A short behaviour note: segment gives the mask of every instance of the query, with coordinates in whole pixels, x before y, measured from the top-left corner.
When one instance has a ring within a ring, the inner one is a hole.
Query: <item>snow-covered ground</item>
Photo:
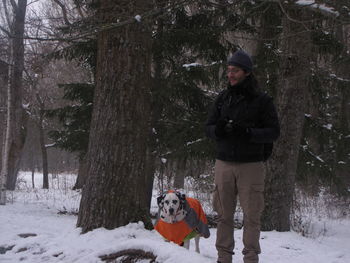
[[[113,230],[99,229],[80,235],[80,229],[75,227],[77,219],[76,215],[57,213],[66,211],[75,212],[78,208],[80,196],[78,192],[69,190],[69,186],[74,183],[75,176],[69,175],[60,175],[54,179],[49,179],[54,189],[46,190],[39,189],[41,177],[36,182],[37,189],[31,190],[30,175],[26,173],[21,173],[21,179],[20,189],[8,195],[10,201],[4,206],[0,206],[0,262],[31,262],[35,263],[44,262],[101,262],[98,256],[114,253],[126,249],[140,249],[151,252],[157,256],[157,262],[176,263],[216,263],[215,237],[217,229],[211,229],[211,236],[207,239],[201,239],[200,244],[201,254],[194,253],[194,246],[192,242],[190,251],[171,243],[166,242],[154,231],[146,231],[141,223],[135,223]],[[267,263],[284,263],[288,262],[303,263],[350,263],[350,220],[335,220],[327,219],[320,223],[320,229],[314,229],[318,234],[313,238],[306,238],[295,232],[262,232],[261,239],[262,253],[260,257],[260,262]],[[233,261],[237,263],[243,263],[241,254],[242,246],[242,230],[235,231],[236,246]],[[37,235],[24,238],[18,235],[28,233]],[[146,260],[138,262],[150,262]],[[36,173],[36,178],[40,177]]]

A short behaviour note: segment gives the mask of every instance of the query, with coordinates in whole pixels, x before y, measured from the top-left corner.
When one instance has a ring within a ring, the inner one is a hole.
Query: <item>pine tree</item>
[[[69,101],[70,105],[60,108],[47,110],[45,115],[52,118],[56,117],[62,125],[60,130],[53,130],[49,132],[49,137],[55,142],[55,146],[71,152],[76,152],[79,154],[79,158],[83,159],[87,151],[91,118],[94,89],[95,85],[84,83],[73,83],[69,84],[60,84],[59,87],[64,89],[64,94],[63,99]]]

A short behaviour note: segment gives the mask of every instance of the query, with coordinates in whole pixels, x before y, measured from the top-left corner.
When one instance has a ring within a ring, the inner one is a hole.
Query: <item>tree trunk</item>
[[[274,153],[267,165],[267,174],[265,182],[265,208],[262,218],[262,229],[265,230],[289,231],[291,226],[290,221],[291,207],[293,199],[296,171],[302,133],[307,98],[308,80],[311,76],[309,60],[311,52],[310,48],[311,44],[309,33],[304,27],[305,24],[297,23],[284,16],[283,21],[282,43],[280,48],[284,57],[281,63],[279,75],[280,79],[277,89],[277,103],[281,129],[281,135],[279,139],[275,144]],[[291,17],[299,19],[303,21],[307,19],[307,14],[305,10],[289,8],[287,11]],[[289,37],[296,32],[306,32],[296,34],[292,37]]]
[[[349,101],[350,97],[349,82],[350,77],[349,66],[349,62],[347,61],[337,62],[335,67],[336,75],[342,79],[337,85],[338,90],[337,94],[340,99],[338,111],[338,117],[336,121],[336,128],[337,126],[339,131],[338,135],[340,139],[336,149],[337,154],[336,159],[338,164],[335,169],[334,173],[337,183],[336,191],[346,195],[350,188],[350,177],[349,179],[350,163],[347,161],[343,162],[349,152],[350,143],[348,138],[346,138],[350,129],[350,105]],[[347,25],[338,26],[336,30],[337,34],[337,38],[348,47],[350,46],[350,28],[349,24],[345,24]],[[346,47],[343,51],[342,57],[346,57],[347,50]]]
[[[8,67],[7,63],[4,62],[0,60],[0,152],[1,156],[0,163],[0,170],[1,172],[3,153],[3,148],[5,137],[6,117],[7,94],[6,89],[8,81]]]
[[[182,158],[184,159],[180,159],[176,160],[175,170],[174,181],[174,189],[184,189],[185,182],[185,178],[188,173],[186,167],[186,158]]]
[[[35,179],[34,181],[35,177],[35,166],[33,163],[32,172],[31,178],[32,180],[32,187],[34,190],[35,186]]]
[[[143,21],[135,22],[98,34],[97,78],[87,160],[88,170],[86,183],[83,189],[77,225],[82,228],[83,233],[99,227],[111,229],[133,222],[143,221],[147,227],[151,227],[147,201],[147,178],[145,174],[147,153],[147,143],[150,132],[150,117],[151,33]],[[110,23],[121,17],[133,18],[137,14],[141,14],[149,10],[148,1],[136,0],[120,1],[105,0],[100,1],[99,14],[101,23]],[[118,12],[118,17],[114,16]]]
[[[152,141],[150,142],[149,143],[150,147],[149,148],[146,155],[146,167],[145,171],[146,181],[145,185],[146,195],[146,210],[150,212],[152,197],[153,192],[154,176],[156,168],[155,163],[155,154],[153,153],[151,145],[152,145]],[[150,133],[149,137],[153,136]]]
[[[75,184],[73,188],[73,190],[80,189],[82,189],[85,184],[87,175],[87,169],[86,156],[85,156],[80,159],[79,160],[79,166],[77,179]]]
[[[4,157],[6,165],[2,167],[2,175],[6,177],[6,188],[9,190],[14,190],[15,188],[19,166],[21,152],[23,148],[26,134],[26,115],[22,107],[22,75],[24,67],[24,43],[23,39],[26,9],[27,5],[27,0],[18,0],[17,6],[13,7],[14,13],[14,21],[11,30],[10,46],[11,52],[9,71],[8,104],[9,102],[8,110],[7,125],[8,127],[6,136],[5,151],[6,156]]]
[[[42,188],[45,189],[49,189],[48,170],[48,160],[47,149],[45,145],[45,141],[44,120],[44,115],[45,105],[39,94],[37,92],[36,97],[39,107],[39,113],[38,120],[35,121],[37,127],[39,132],[39,140],[42,157],[43,178],[43,184]]]
[[[37,126],[39,131],[39,137],[40,147],[42,155],[43,176],[43,189],[49,189],[48,170],[48,164],[47,149],[45,145],[45,138],[43,124],[44,119],[43,118],[43,111],[44,109],[41,105],[40,112],[39,122]]]

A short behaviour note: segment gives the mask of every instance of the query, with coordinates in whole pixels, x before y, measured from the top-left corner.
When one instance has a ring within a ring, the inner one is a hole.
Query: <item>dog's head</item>
[[[186,215],[186,211],[184,209],[183,210],[186,199],[185,195],[180,193],[181,192],[173,191],[169,191],[169,192],[158,197],[157,200],[158,206],[160,210],[160,219],[168,223],[173,223],[178,222],[184,219]]]

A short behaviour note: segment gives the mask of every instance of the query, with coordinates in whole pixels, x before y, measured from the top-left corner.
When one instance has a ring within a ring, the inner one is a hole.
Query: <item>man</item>
[[[231,263],[234,248],[233,227],[233,217],[238,196],[244,217],[243,242],[244,246],[243,253],[245,263],[258,263],[258,255],[261,251],[259,242],[260,234],[260,219],[264,204],[264,198],[263,194],[265,173],[263,162],[267,159],[266,151],[279,136],[280,131],[277,113],[271,97],[259,91],[258,83],[252,72],[253,65],[251,57],[244,51],[238,50],[229,58],[227,67],[228,87],[219,94],[210,113],[206,126],[206,132],[208,137],[215,140],[217,145],[217,153],[215,167],[215,188],[213,206],[218,215],[216,246],[218,253],[218,263]]]

